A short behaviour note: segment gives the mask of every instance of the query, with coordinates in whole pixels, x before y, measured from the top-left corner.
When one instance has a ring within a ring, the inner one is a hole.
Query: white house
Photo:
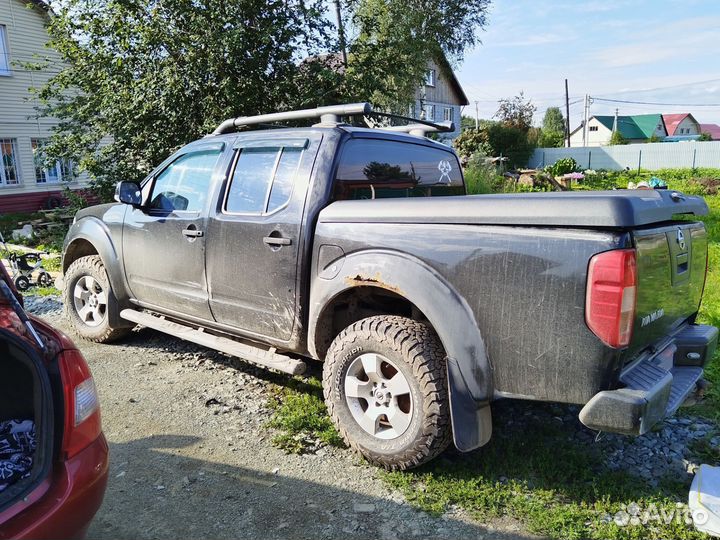
[[[46,46],[49,39],[46,29],[46,24],[50,14],[48,6],[41,0],[0,0],[0,212],[17,212],[34,211],[45,207],[52,199],[57,200],[61,195],[64,184],[79,188],[80,182],[74,177],[71,164],[66,162],[58,162],[46,168],[42,164],[42,147],[57,121],[50,118],[35,118],[36,101],[29,89],[42,87],[56,72],[61,59],[58,53]],[[37,62],[46,58],[50,60],[50,67],[40,70],[27,69],[23,64],[29,62]]]

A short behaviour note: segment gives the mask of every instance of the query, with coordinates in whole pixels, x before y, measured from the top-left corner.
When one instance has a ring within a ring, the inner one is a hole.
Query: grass
[[[634,503],[645,509],[653,508],[668,515],[676,511],[677,503],[687,498],[687,484],[668,481],[655,489],[624,473],[605,470],[599,454],[592,445],[580,444],[568,438],[572,433],[551,423],[537,422],[526,427],[522,432],[497,430],[490,443],[475,453],[466,456],[450,455],[414,471],[382,473],[383,478],[393,487],[401,491],[411,504],[432,514],[441,514],[452,505],[462,507],[476,519],[482,521],[508,515],[522,521],[531,532],[559,539],[596,538],[600,539],[663,538],[690,539],[704,537],[680,520],[650,521],[645,525],[618,526],[613,520],[616,514]]]
[[[41,297],[50,296],[61,296],[61,291],[57,289],[57,288],[53,286],[43,287],[38,286],[36,287],[32,287],[24,294],[35,296],[43,296]]]
[[[280,431],[272,439],[272,443],[287,452],[301,454],[316,446],[316,440],[322,444],[340,447],[344,446],[342,439],[336,431],[328,414],[323,398],[321,381],[314,377],[303,379],[296,377],[286,386],[273,386],[269,406],[274,411],[271,419],[266,426]]]

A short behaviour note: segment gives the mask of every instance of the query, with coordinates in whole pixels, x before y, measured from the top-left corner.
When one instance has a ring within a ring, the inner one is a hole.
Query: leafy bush
[[[557,161],[552,165],[546,167],[545,170],[553,176],[561,176],[578,170],[578,165],[574,158],[569,157],[567,158],[562,158]]]
[[[628,142],[626,138],[618,131],[614,131],[611,136],[609,143],[609,145],[624,145],[628,144]]]
[[[486,154],[487,133],[482,129],[477,129],[471,128],[463,130],[461,134],[453,141],[453,145],[461,159],[468,161],[474,154]]]
[[[486,122],[478,129],[467,129],[453,142],[454,146],[461,158],[467,161],[475,154],[479,154],[497,157],[503,156],[508,158],[508,165],[513,168],[525,166],[534,148],[528,137],[528,131],[520,128],[509,126],[496,122]]]
[[[564,133],[557,131],[547,131],[543,129],[539,139],[539,146],[545,148],[551,148],[564,147],[565,137]]]
[[[499,175],[495,166],[484,162],[485,157],[480,154],[475,154],[471,159],[465,169],[464,173],[468,194],[484,194],[502,191],[503,176]]]

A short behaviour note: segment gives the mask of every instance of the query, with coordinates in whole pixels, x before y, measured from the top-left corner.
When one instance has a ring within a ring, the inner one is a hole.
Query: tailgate
[[[637,352],[670,333],[698,311],[705,279],[707,252],[707,234],[701,222],[676,222],[666,226],[635,230],[633,234],[637,257],[638,285],[634,329],[627,358],[631,358]]]

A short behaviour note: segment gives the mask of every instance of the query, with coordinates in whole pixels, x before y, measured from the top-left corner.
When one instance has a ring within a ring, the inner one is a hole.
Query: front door
[[[210,217],[208,225],[207,269],[211,308],[215,321],[234,327],[248,334],[286,340],[290,338],[295,321],[298,260],[301,247],[301,229],[306,191],[319,141],[300,138],[273,141],[252,140],[238,143],[231,172],[224,191],[222,204]]]
[[[123,260],[129,286],[134,298],[145,304],[204,319],[211,320],[205,273],[205,250],[208,200],[211,189],[211,182],[223,148],[217,145],[206,147],[200,146],[180,154],[155,176],[143,190],[147,192],[144,207],[129,209],[126,215],[123,233]]]

